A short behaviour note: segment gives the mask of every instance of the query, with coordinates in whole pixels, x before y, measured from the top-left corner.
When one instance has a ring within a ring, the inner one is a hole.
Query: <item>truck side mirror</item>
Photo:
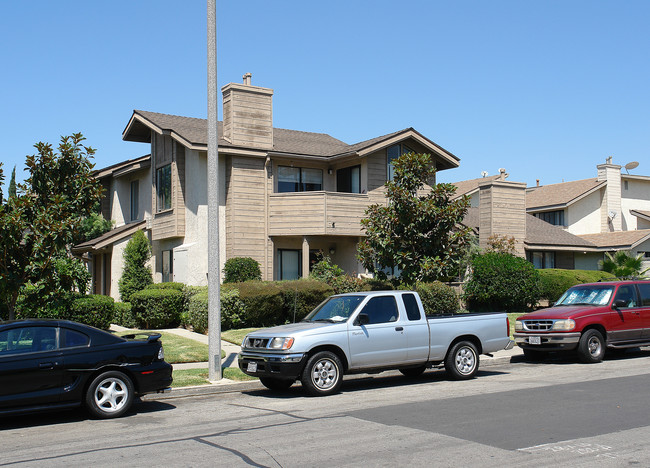
[[[613,305],[616,309],[620,308],[624,308],[627,307],[628,303],[626,300],[622,299],[619,299],[615,300]]]
[[[361,312],[363,313],[359,313],[355,322],[355,324],[360,326],[362,325],[366,325],[370,323],[370,319],[368,314]]]

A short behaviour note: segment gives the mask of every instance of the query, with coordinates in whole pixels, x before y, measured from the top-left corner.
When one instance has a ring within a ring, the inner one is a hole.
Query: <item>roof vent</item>
[[[246,85],[250,86],[251,85],[251,81],[252,75],[249,71],[249,73],[245,73],[243,76],[243,84]]]

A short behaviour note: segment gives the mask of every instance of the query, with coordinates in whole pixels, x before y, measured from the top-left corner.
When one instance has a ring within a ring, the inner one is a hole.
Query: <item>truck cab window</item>
[[[392,322],[397,321],[398,315],[397,305],[394,296],[378,296],[370,299],[361,311],[369,316],[369,324],[374,324]]]
[[[414,294],[403,294],[402,297],[406,309],[408,320],[411,321],[416,321],[421,319],[421,316],[418,304]]]

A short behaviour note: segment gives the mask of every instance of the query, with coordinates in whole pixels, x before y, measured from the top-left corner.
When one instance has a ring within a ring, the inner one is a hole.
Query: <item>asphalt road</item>
[[[82,410],[0,419],[0,466],[225,466],[286,467],[311,466],[537,466],[650,466],[650,391],[650,351],[641,351],[589,366],[561,358],[536,364],[522,362],[485,368],[475,380],[461,382],[449,381],[443,371],[431,371],[412,381],[394,373],[345,381],[341,394],[323,398],[304,397],[299,385],[279,394],[264,390],[140,402],[126,418],[107,421],[89,420]]]

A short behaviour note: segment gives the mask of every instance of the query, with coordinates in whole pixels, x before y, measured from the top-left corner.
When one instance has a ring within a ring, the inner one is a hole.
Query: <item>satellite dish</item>
[[[629,175],[629,170],[637,168],[639,166],[639,162],[635,161],[631,161],[633,162],[628,163],[624,166],[626,170],[628,173]]]
[[[488,174],[488,172],[486,171],[482,171],[481,174],[484,179]]]
[[[613,220],[616,217],[617,213],[616,211],[612,210],[611,210],[608,212],[609,218]]]

